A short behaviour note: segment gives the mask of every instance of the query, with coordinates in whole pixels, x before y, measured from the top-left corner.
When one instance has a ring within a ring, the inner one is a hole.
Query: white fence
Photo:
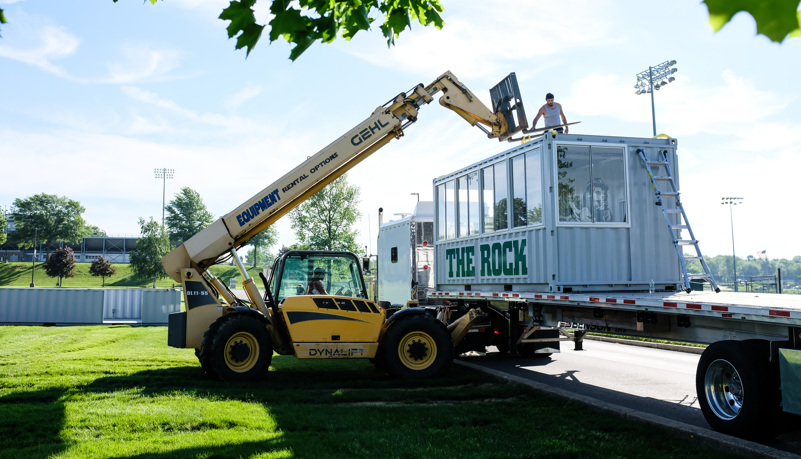
[[[0,324],[101,324],[106,323],[157,324],[167,324],[169,313],[180,312],[181,302],[181,291],[174,289],[79,289],[57,288],[0,288]]]

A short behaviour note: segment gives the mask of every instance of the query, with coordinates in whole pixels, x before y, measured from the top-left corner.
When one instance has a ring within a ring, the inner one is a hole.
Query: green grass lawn
[[[29,287],[31,282],[31,263],[12,262],[8,263],[0,263],[0,287]],[[105,288],[153,287],[153,279],[140,278],[134,275],[129,264],[114,264],[118,274],[105,278]],[[103,284],[103,278],[92,276],[89,271],[91,263],[76,263],[75,277],[63,279],[62,286],[66,288],[101,288]],[[241,286],[241,277],[234,266],[215,265],[209,269],[215,276],[219,277],[227,284],[229,278],[237,278],[237,286]],[[35,287],[48,288],[57,288],[57,278],[48,277],[41,263],[37,263],[34,275]],[[169,288],[176,283],[169,277],[158,280],[156,284],[157,288]],[[257,285],[261,286],[261,282],[258,278],[259,269],[249,269],[248,274],[256,280]]]
[[[714,458],[731,456],[696,443],[676,433],[630,421],[456,365],[443,378],[421,381],[396,380],[362,360],[315,361],[277,355],[264,381],[243,384],[224,383],[205,376],[191,350],[169,348],[166,344],[167,328],[115,326],[49,327],[3,326],[0,335],[0,458],[76,457],[201,458],[225,457],[300,458],[409,458],[638,457]]]

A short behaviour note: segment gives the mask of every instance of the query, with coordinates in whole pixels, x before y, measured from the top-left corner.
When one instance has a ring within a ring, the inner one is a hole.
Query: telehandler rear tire
[[[392,325],[387,331],[382,344],[383,360],[386,369],[391,375],[406,379],[419,379],[435,377],[443,373],[452,365],[454,354],[454,345],[444,324],[432,317],[425,315],[414,315],[402,319]]]
[[[209,349],[201,349],[201,355],[206,366],[212,369],[221,380],[228,381],[250,381],[262,377],[268,370],[272,359],[273,347],[269,334],[265,326],[261,321],[254,317],[242,314],[229,314],[218,319],[210,328],[204,340],[203,346]]]

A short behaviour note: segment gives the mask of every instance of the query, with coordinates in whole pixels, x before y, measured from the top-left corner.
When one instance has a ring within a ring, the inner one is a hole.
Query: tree
[[[255,269],[259,264],[264,264],[264,260],[270,247],[276,243],[278,238],[278,233],[274,226],[270,226],[265,230],[250,239],[248,244],[253,246],[253,250],[248,255],[248,262],[252,263],[252,265]]]
[[[62,278],[74,277],[75,262],[73,250],[68,247],[64,247],[56,250],[49,254],[46,260],[42,265],[47,275],[51,277],[58,277],[58,286],[62,286]]]
[[[0,210],[0,245],[4,244],[7,239],[7,227],[8,223],[4,211]]]
[[[24,199],[15,199],[12,209],[14,215],[15,229],[11,235],[14,242],[21,247],[32,247],[36,241],[43,242],[48,246],[55,242],[79,243],[84,236],[86,224],[81,215],[86,210],[79,202],[67,198],[43,193]]]
[[[175,197],[166,207],[167,215],[165,219],[171,241],[182,242],[187,240],[206,227],[213,222],[213,215],[208,211],[201,198],[198,192],[188,187],[183,187],[175,196]]]
[[[715,32],[719,31],[722,27],[730,21],[734,15],[741,11],[750,14],[756,22],[758,34],[763,34],[772,41],[779,43],[790,37],[801,37],[801,13],[798,9],[800,4],[799,0],[780,0],[755,2],[748,0],[704,0],[709,12],[709,22]]]
[[[155,279],[167,277],[165,272],[161,263],[161,258],[170,251],[170,242],[166,231],[163,226],[158,223],[151,218],[147,222],[140,216],[139,223],[141,232],[141,236],[137,241],[136,249],[130,253],[130,264],[133,271],[138,277],[148,279],[153,278],[155,287]]]
[[[105,285],[105,277],[109,277],[116,274],[116,268],[112,264],[102,256],[92,262],[89,270],[91,275],[96,277],[99,276],[103,279],[103,288]]]
[[[339,35],[349,41],[359,30],[368,30],[375,19],[369,15],[377,12],[384,21],[380,27],[389,47],[404,29],[411,28],[412,19],[425,26],[433,25],[440,30],[445,24],[439,14],[444,12],[439,0],[369,0],[349,2],[333,2],[317,0],[304,0],[300,2],[283,1],[272,1],[270,8],[273,18],[269,23],[270,28],[269,39],[271,43],[281,37],[295,46],[290,53],[290,59],[294,60],[316,41],[330,43]],[[781,43],[787,38],[801,36],[801,14],[798,10],[799,0],[780,0],[769,2],[753,2],[746,0],[703,0],[709,11],[709,23],[717,33],[740,10],[751,15],[757,24],[757,31],[775,42]],[[231,21],[227,29],[229,39],[237,36],[236,49],[246,48],[247,56],[260,39],[265,26],[256,23],[254,8],[257,0],[231,0],[229,6],[224,9],[218,18],[227,21]],[[6,24],[6,19],[0,7],[0,24]],[[153,5],[158,0],[150,0]]]
[[[300,245],[305,248],[320,250],[346,250],[355,252],[359,250],[354,238],[358,233],[352,226],[361,215],[358,209],[360,191],[357,186],[349,186],[346,173],[318,192],[290,213],[290,219]]]
[[[290,53],[290,59],[295,60],[317,40],[330,44],[338,35],[349,41],[359,30],[369,30],[371,25],[376,19],[370,15],[375,13],[383,20],[380,27],[389,47],[403,30],[411,27],[412,20],[416,20],[424,26],[433,25],[440,30],[444,24],[439,14],[444,10],[438,0],[371,0],[349,1],[305,0],[299,2],[286,0],[271,1],[270,12],[273,18],[269,23],[269,39],[271,43],[282,37],[288,42],[295,45]],[[235,49],[247,48],[246,57],[259,40],[266,26],[256,23],[254,7],[258,0],[231,0],[229,6],[223,9],[218,18],[230,22],[227,29],[229,39],[237,36]],[[150,0],[151,4],[156,4],[157,0]]]
[[[84,229],[84,237],[106,237],[108,236],[106,232],[98,227],[93,225],[86,225]]]

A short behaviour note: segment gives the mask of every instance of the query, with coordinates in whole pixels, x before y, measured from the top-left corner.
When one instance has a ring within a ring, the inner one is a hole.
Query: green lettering
[[[501,243],[493,243],[491,248],[492,252],[492,276],[500,276],[503,272],[504,255]]]
[[[527,275],[527,259],[525,251],[527,241],[525,238],[520,240],[514,240],[514,247],[515,265],[514,274],[516,275]]]
[[[448,265],[448,277],[450,278],[454,277],[453,266],[453,260],[456,256],[456,249],[446,249],[446,258]]]
[[[464,247],[460,248],[462,249],[457,249],[456,254],[456,277],[464,277],[465,275]]]
[[[515,267],[513,245],[513,241],[505,241],[502,246],[503,250],[503,266],[502,264],[503,271],[504,276],[510,276],[515,274]],[[509,256],[511,253],[511,257]]]
[[[465,261],[465,275],[469,277],[475,277],[475,267],[474,262],[475,246],[468,246],[463,248],[463,253]]]
[[[480,275],[483,277],[491,275],[492,271],[491,260],[491,252],[489,244],[483,244],[480,246],[481,268]]]

